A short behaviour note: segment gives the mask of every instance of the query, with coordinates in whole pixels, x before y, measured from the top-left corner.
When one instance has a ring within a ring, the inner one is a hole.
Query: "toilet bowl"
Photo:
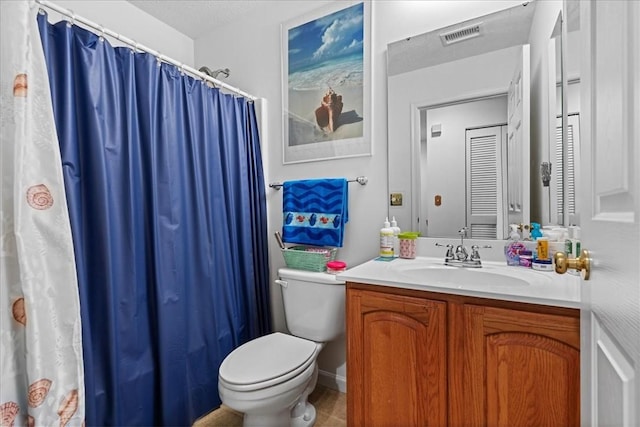
[[[323,345],[307,340],[277,332],[251,341],[238,348],[226,357],[220,368],[218,386],[221,399],[226,405],[235,410],[244,413],[243,426],[312,426],[315,421],[315,409],[305,400],[315,387],[317,378],[317,369],[316,358]],[[295,417],[292,412],[295,408],[298,412]]]
[[[218,390],[223,403],[232,409],[244,413],[243,426],[278,427],[288,426],[299,427],[312,427],[316,418],[315,408],[306,400],[317,384],[318,369],[316,360],[325,343],[344,333],[344,282],[339,281],[334,275],[296,270],[280,269],[278,282],[283,288],[283,299],[287,324],[291,334],[277,332],[254,339],[233,350],[223,361],[219,370]]]

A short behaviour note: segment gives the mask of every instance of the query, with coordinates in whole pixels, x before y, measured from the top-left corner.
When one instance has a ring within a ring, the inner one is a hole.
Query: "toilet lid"
[[[226,357],[220,366],[219,375],[227,384],[248,385],[262,383],[277,379],[282,382],[297,374],[315,360],[317,344],[312,341],[277,332],[250,341],[237,348]]]

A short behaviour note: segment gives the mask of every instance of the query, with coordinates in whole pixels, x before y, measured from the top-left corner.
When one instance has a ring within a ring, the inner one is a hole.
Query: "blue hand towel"
[[[318,179],[291,181],[283,182],[283,228],[282,237],[285,242],[321,246],[343,247],[344,226],[348,220],[348,181],[342,177],[332,179]]]

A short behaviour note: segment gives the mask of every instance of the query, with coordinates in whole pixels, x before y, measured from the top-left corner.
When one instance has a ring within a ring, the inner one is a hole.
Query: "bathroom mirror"
[[[549,42],[549,78],[554,84],[550,85],[549,102],[550,130],[549,143],[550,161],[541,164],[541,174],[546,171],[546,182],[543,178],[543,190],[545,194],[548,209],[542,211],[541,223],[558,224],[566,224],[564,213],[566,207],[564,195],[566,191],[564,186],[566,182],[563,178],[565,168],[564,161],[566,154],[563,148],[566,144],[562,113],[565,108],[563,96],[565,89],[563,85],[563,66],[562,54],[563,50],[562,23],[562,15],[559,14]]]
[[[561,41],[562,54],[560,58],[562,69],[561,87],[558,88],[558,102],[559,117],[557,121],[558,130],[556,141],[556,165],[557,163],[555,192],[551,199],[556,202],[552,207],[551,213],[552,221],[566,225],[580,225],[580,215],[576,201],[576,195],[579,191],[580,161],[580,105],[580,13],[578,0],[566,0],[564,3],[563,16],[565,16],[561,30]]]
[[[557,135],[555,106],[562,103],[562,85],[556,88],[556,64],[563,64],[560,55],[561,35],[553,33],[561,23],[562,1],[530,2],[388,44],[388,112],[390,217],[395,216],[402,228],[420,231],[423,237],[458,237],[458,230],[466,225],[468,237],[484,239],[506,238],[509,223],[551,222],[551,193],[543,181],[542,162],[555,163],[554,153]]]

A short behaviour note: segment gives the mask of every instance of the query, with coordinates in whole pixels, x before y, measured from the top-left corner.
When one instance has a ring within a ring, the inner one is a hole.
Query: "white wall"
[[[124,0],[94,0],[90,1],[66,0],[51,0],[57,5],[72,11],[77,15],[86,18],[111,30],[187,65],[192,65],[194,61],[194,43],[192,39],[155,18]],[[44,7],[48,14],[50,22],[54,23],[62,19],[59,14]],[[113,46],[123,45],[116,40],[109,39]]]

